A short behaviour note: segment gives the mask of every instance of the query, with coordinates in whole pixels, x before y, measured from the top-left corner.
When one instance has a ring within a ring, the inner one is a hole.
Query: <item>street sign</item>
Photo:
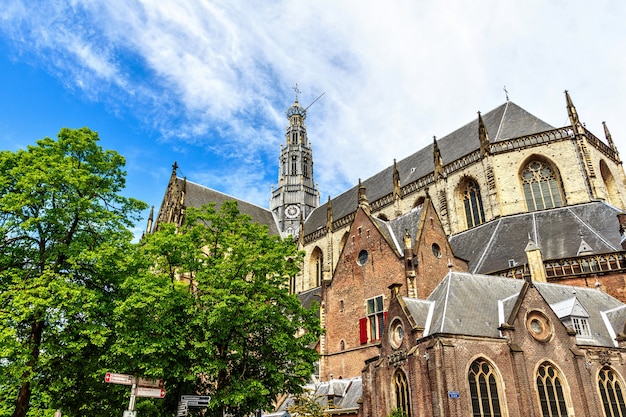
[[[458,391],[448,391],[448,396],[449,398],[453,398],[455,399],[460,398],[460,392]]]
[[[123,417],[135,417],[137,416],[137,412],[135,411],[125,410],[123,413]]]
[[[141,387],[158,388],[162,388],[164,384],[162,379],[150,379],[138,378],[137,383],[137,385]]]
[[[182,396],[181,397],[181,402],[186,402],[188,407],[208,407],[211,397],[209,396],[198,396],[184,395]]]
[[[130,375],[124,374],[110,373],[106,373],[105,376],[105,382],[109,383],[127,385],[132,385],[132,381],[133,377]]]
[[[176,417],[183,417],[187,416],[188,412],[188,406],[186,401],[180,401],[178,404],[177,412]]]
[[[135,395],[139,397],[164,398],[166,393],[165,389],[159,388],[137,387],[136,390]]]

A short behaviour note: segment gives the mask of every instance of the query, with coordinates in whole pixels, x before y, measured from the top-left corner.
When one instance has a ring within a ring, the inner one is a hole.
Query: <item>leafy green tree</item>
[[[172,225],[160,225],[159,231],[146,237],[143,244],[146,274],[153,274],[153,279],[130,277],[122,287],[127,293],[115,311],[118,338],[114,346],[116,360],[143,373],[165,378],[169,396],[176,401],[179,394],[202,394],[211,396],[208,414],[222,417],[224,411],[235,416],[245,416],[262,409],[268,409],[279,394],[288,392],[299,393],[313,372],[318,355],[313,346],[320,334],[318,311],[303,309],[296,295],[290,295],[284,284],[297,273],[302,257],[293,242],[269,235],[267,227],[252,222],[249,216],[240,213],[235,202],[226,202],[217,211],[212,204],[199,209],[188,208],[185,225],[179,231]]]
[[[97,133],[85,128],[75,130],[63,128],[56,139],[45,138],[24,150],[0,152],[0,391],[1,415],[26,416],[31,405],[40,409],[34,415],[47,415],[63,404],[75,404],[74,415],[88,415],[80,409],[87,398],[94,398],[103,375],[94,383],[94,377],[104,364],[99,362],[111,334],[111,318],[109,312],[120,277],[118,260],[128,252],[132,236],[129,230],[146,204],[119,195],[125,184],[124,158],[117,153],[100,147]]]

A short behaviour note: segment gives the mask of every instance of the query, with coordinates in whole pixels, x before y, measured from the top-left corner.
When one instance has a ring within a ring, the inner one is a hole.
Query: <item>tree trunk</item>
[[[25,373],[23,382],[19,392],[14,412],[12,417],[26,417],[29,407],[31,392],[31,385],[30,381],[32,373],[31,371],[34,369],[38,361],[39,354],[43,330],[44,325],[43,321],[36,319],[33,324],[30,338],[32,345],[31,359],[28,361],[27,366],[31,369]]]

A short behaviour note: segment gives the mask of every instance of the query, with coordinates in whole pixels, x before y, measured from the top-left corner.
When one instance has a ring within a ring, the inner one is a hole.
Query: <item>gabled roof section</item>
[[[560,319],[571,316],[588,318],[589,314],[581,304],[575,296],[569,299],[561,301],[550,306],[555,313]]]
[[[499,328],[504,319],[508,321],[530,285],[527,281],[516,279],[459,272],[449,272],[426,300],[403,299],[416,324],[425,328],[424,336],[439,333],[501,338]],[[626,305],[605,293],[596,289],[546,283],[533,282],[532,284],[552,309],[557,308],[556,316],[571,308],[570,312],[587,312],[593,340],[585,340],[585,344],[611,347],[615,345],[614,336],[623,331],[626,320]]]
[[[512,102],[509,101],[482,115],[491,143],[512,138],[519,137],[553,129],[555,128],[534,116]],[[471,122],[449,134],[437,141],[444,165],[456,160],[480,148],[478,117]],[[396,163],[401,186],[434,172],[433,142],[428,145]],[[393,164],[361,183],[367,189],[368,201],[373,202],[393,192],[393,183],[394,168]],[[355,211],[358,204],[358,185],[332,199],[333,221],[339,220]],[[314,210],[306,220],[304,231],[305,235],[313,232],[326,225],[327,202]]]
[[[412,242],[414,242],[419,228],[420,219],[423,208],[422,207],[418,207],[394,219],[387,221],[374,217],[371,218],[377,225],[390,244],[392,244],[399,254],[403,254],[404,248],[403,241],[405,232],[408,232]]]
[[[602,201],[588,203],[503,217],[450,237],[450,243],[456,255],[469,261],[469,270],[474,273],[491,273],[509,268],[509,260],[513,260],[517,265],[527,263],[525,249],[530,237],[541,250],[543,260],[558,259],[578,256],[581,238],[593,254],[609,253],[621,250],[620,241],[619,226],[616,216],[621,211]]]
[[[624,325],[626,322],[626,305],[607,294],[599,290],[590,288],[544,283],[533,283],[545,300],[552,306],[575,297],[578,304],[589,314],[588,321],[593,340],[589,340],[585,339],[585,344],[611,347],[617,345],[614,339],[617,334],[623,331]],[[612,320],[606,320],[607,313],[611,315]]]
[[[253,221],[258,223],[268,225],[270,235],[278,235],[279,231],[278,227],[271,211],[232,196],[225,194],[213,189],[186,180],[185,207],[200,207],[213,201],[218,209],[226,201],[236,201],[240,212],[244,214],[250,215]],[[182,188],[182,185],[185,180],[177,177],[176,180],[178,186]]]

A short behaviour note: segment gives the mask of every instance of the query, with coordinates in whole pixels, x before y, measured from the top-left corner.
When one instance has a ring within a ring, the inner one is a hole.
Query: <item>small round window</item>
[[[361,266],[365,264],[367,262],[368,258],[368,252],[365,250],[361,250],[358,255],[357,262],[357,264]]]
[[[435,257],[437,258],[441,258],[442,254],[441,255],[441,250],[440,246],[436,243],[433,243],[432,246],[432,251]]]
[[[528,313],[526,320],[526,326],[532,337],[541,342],[545,342],[549,340],[552,334],[552,331],[549,319],[542,312],[536,311],[532,311]]]
[[[401,322],[399,320],[395,320],[391,326],[390,339],[391,344],[394,349],[398,349],[401,345],[404,337],[404,329]]]

